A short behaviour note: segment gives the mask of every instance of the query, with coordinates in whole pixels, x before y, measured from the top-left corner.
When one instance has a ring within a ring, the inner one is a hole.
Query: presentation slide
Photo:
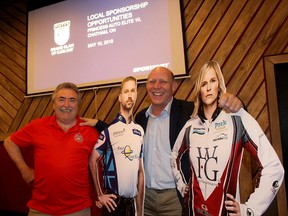
[[[154,67],[163,66],[170,68],[176,75],[186,75],[185,60],[181,20],[180,3],[176,0],[127,0],[123,1],[115,0],[66,0],[28,12],[27,67],[27,95],[34,95],[53,91],[58,84],[66,81],[75,83],[80,88],[97,88],[120,84],[123,78],[131,75],[140,80],[146,80],[148,74]]]

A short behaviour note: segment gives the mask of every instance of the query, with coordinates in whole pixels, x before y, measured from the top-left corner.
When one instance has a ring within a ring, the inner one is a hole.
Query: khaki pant
[[[147,216],[181,216],[182,212],[182,206],[179,200],[176,189],[157,190],[153,189],[146,188],[145,190],[144,211],[144,215]]]
[[[86,208],[86,209],[76,212],[69,214],[68,214],[62,216],[91,216],[91,212],[90,208]],[[46,214],[30,208],[30,210],[28,216],[51,216],[53,215]]]

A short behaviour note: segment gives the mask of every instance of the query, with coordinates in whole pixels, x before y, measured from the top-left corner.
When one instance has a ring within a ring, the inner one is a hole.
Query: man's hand
[[[100,201],[96,200],[98,201],[95,201],[97,207],[101,209],[103,206]]]
[[[232,195],[227,193],[226,196],[227,196],[227,200],[225,202],[225,206],[226,210],[230,213],[227,215],[232,216],[241,216],[240,204],[235,199]]]
[[[85,122],[82,122],[78,124],[81,126],[90,126],[95,127],[96,123],[97,125],[98,119],[94,119],[90,118],[81,117],[79,118]]]
[[[189,190],[189,185],[186,185],[186,187],[182,189],[184,190],[183,193],[183,194],[185,198],[188,194]]]
[[[22,177],[27,184],[31,186],[32,186],[32,185],[34,181],[34,169],[33,169],[29,167],[26,167],[20,170],[20,171],[22,175]]]
[[[115,211],[115,210],[117,206],[117,205],[114,200],[117,198],[115,194],[102,194],[98,196],[98,201],[96,201],[96,206],[100,208],[102,208],[102,206],[105,206],[109,212],[114,211]]]
[[[224,110],[225,112],[230,113],[234,113],[240,110],[243,106],[242,101],[237,97],[236,96],[229,93],[224,93],[221,97],[218,102],[218,106]]]

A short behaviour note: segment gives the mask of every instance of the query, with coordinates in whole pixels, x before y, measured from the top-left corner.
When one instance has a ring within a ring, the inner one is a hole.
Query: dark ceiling
[[[59,2],[63,1],[65,0],[0,0],[0,9],[2,9],[8,6],[14,5],[18,3],[16,2],[20,2],[23,3],[23,2],[27,4],[27,11],[32,10],[49,5]]]
[[[59,2],[64,1],[62,0],[26,0],[27,2],[27,9],[28,11],[36,9],[42,7],[46,6]]]

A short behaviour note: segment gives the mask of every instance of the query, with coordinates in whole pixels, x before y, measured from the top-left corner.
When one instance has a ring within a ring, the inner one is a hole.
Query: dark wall
[[[287,158],[288,152],[288,126],[287,128],[288,117],[287,113],[288,107],[288,93],[287,89],[288,77],[288,63],[284,63],[282,64],[276,64],[275,67],[275,78],[277,94],[278,106],[279,118],[280,124],[281,140],[283,156],[284,169],[286,170],[285,175],[285,177],[286,193],[287,195],[288,177],[288,156]]]
[[[0,167],[1,172],[0,175],[0,210],[19,212],[26,213],[28,212],[28,207],[27,209],[26,204],[29,199],[31,195],[31,189],[24,181],[18,169],[7,153],[3,145],[3,142],[0,142],[0,156],[1,160]],[[33,153],[31,149],[23,151],[23,156],[28,163],[32,164],[33,157]]]

